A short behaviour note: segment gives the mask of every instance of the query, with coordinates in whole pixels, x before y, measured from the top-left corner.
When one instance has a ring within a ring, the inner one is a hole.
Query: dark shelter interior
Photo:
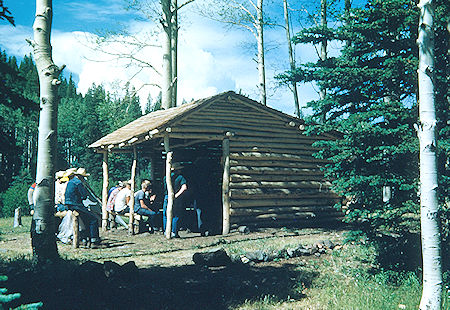
[[[173,144],[173,152],[174,156],[173,161],[183,165],[179,172],[186,178],[188,189],[183,198],[183,203],[185,207],[185,211],[181,219],[181,227],[186,228],[192,231],[198,232],[196,209],[194,211],[194,199],[198,207],[196,208],[201,209],[204,229],[214,234],[222,232],[222,179],[223,175],[222,158],[222,149],[221,142],[217,140],[201,142],[187,146],[183,146],[183,140],[178,139],[174,139]],[[151,153],[151,174],[150,178],[153,184],[153,189],[157,196],[157,202],[162,208],[164,196],[163,179],[165,175],[166,153],[161,149],[157,150],[153,149]],[[144,155],[146,150],[141,150]],[[139,185],[137,183],[136,191]]]

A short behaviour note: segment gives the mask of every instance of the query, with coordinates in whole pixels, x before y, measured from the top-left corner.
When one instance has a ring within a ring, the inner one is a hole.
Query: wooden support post
[[[76,211],[72,211],[73,227],[73,248],[78,248],[79,246],[79,213]]]
[[[173,152],[170,151],[169,137],[167,133],[164,137],[164,145],[166,153],[166,184],[167,188],[168,200],[166,210],[166,226],[165,235],[167,239],[171,239],[172,224],[173,214],[174,192],[173,186],[171,178],[172,166]]]
[[[132,194],[131,192],[131,197],[134,197],[134,194],[136,186],[135,187],[136,182],[135,178],[136,178],[137,157],[137,150],[135,146],[133,148],[133,159],[131,171],[131,188]],[[135,231],[134,230],[134,198],[130,200],[129,207],[130,211],[129,222],[129,234],[134,235]]]
[[[21,213],[21,207],[17,207],[14,212],[14,220],[13,227],[15,228],[21,226],[22,226]]]
[[[102,231],[106,231],[107,230],[108,222],[108,218],[107,205],[109,180],[108,165],[108,151],[104,151],[106,152],[103,152],[103,161],[102,165],[103,175],[102,199]]]
[[[229,186],[230,174],[230,140],[227,138],[225,138],[222,143],[223,157],[223,173],[222,192],[223,214],[223,221],[222,234],[225,235],[229,233],[230,229],[230,190]]]

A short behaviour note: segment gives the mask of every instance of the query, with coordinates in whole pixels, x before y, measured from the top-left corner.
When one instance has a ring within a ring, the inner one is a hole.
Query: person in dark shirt
[[[181,169],[184,167],[179,163],[175,163],[172,165],[171,178],[172,184],[174,192],[173,215],[172,222],[172,229],[171,236],[177,238],[179,237],[178,230],[179,229],[178,224],[180,217],[184,210],[184,195],[187,189],[187,184],[186,180],[181,173]],[[165,232],[167,219],[166,214],[167,207],[168,201],[168,195],[166,177],[163,178],[165,194],[163,208],[163,227]]]
[[[84,243],[89,244],[93,247],[97,247],[100,243],[98,220],[94,214],[84,206],[83,201],[89,196],[88,192],[79,178],[88,176],[84,168],[79,168],[77,171],[69,170],[65,176],[69,178],[65,193],[65,204],[69,210],[76,211],[79,213],[82,220],[89,228],[88,232],[85,231],[81,233],[81,237]]]
[[[155,196],[152,192],[152,185],[150,181],[144,180],[141,185],[141,189],[135,193],[134,200],[134,212],[141,215],[149,217],[147,223],[149,227],[149,232],[154,233],[156,226],[155,222],[155,218],[158,213],[158,209],[155,205],[156,194]]]

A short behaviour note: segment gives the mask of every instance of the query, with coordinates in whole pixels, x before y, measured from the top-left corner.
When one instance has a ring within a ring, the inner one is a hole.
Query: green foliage
[[[340,139],[321,141],[316,145],[324,149],[315,155],[331,161],[325,168],[325,173],[333,182],[334,190],[348,198],[348,203],[345,209],[347,222],[358,225],[359,229],[373,241],[380,232],[403,235],[417,231],[419,226],[418,175],[418,142],[413,124],[417,122],[417,105],[416,101],[418,52],[416,43],[418,22],[418,9],[415,3],[407,0],[371,0],[363,7],[353,9],[341,18],[341,22],[334,30],[315,27],[305,29],[294,39],[298,43],[317,43],[324,39],[342,41],[343,47],[339,56],[302,65],[293,72],[287,72],[278,78],[282,80],[293,80],[299,82],[314,82],[322,89],[326,90],[326,98],[307,103],[314,113],[307,120],[309,124],[309,133],[335,133]],[[436,34],[437,78],[438,126],[440,130],[439,172],[441,184],[441,202],[448,196],[449,165],[448,92],[448,59],[446,55],[448,38],[446,31],[449,3],[444,1],[438,1]],[[387,203],[382,200],[382,186],[393,187],[393,196]],[[443,220],[450,214],[442,212]]]
[[[7,190],[0,194],[0,217],[10,217],[14,216],[14,211],[16,207],[21,207],[23,212],[29,212],[29,205],[27,197],[28,190],[30,186],[33,182],[31,178],[27,177],[19,177],[18,175]]]
[[[7,294],[8,290],[5,288],[0,288],[0,310],[4,309],[5,308],[1,305],[11,302],[20,298],[21,294],[19,293]],[[37,303],[22,305],[14,309],[26,310],[25,309],[33,310],[31,309],[38,309],[42,307],[43,305],[42,301]],[[8,280],[8,276],[0,276],[0,282],[3,282]]]

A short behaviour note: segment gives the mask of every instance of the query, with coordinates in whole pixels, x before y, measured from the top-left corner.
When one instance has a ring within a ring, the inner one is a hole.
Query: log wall
[[[342,215],[333,206],[340,202],[340,198],[330,190],[330,182],[325,180],[320,169],[327,162],[312,157],[319,149],[311,145],[320,138],[305,135],[301,129],[299,120],[254,107],[244,102],[223,100],[204,108],[181,120],[170,129],[173,137],[188,139],[222,140],[229,139],[229,180],[230,221],[232,225],[242,225],[284,223],[299,221],[322,220],[330,220],[338,218]],[[323,139],[331,139],[328,137],[319,137]]]

